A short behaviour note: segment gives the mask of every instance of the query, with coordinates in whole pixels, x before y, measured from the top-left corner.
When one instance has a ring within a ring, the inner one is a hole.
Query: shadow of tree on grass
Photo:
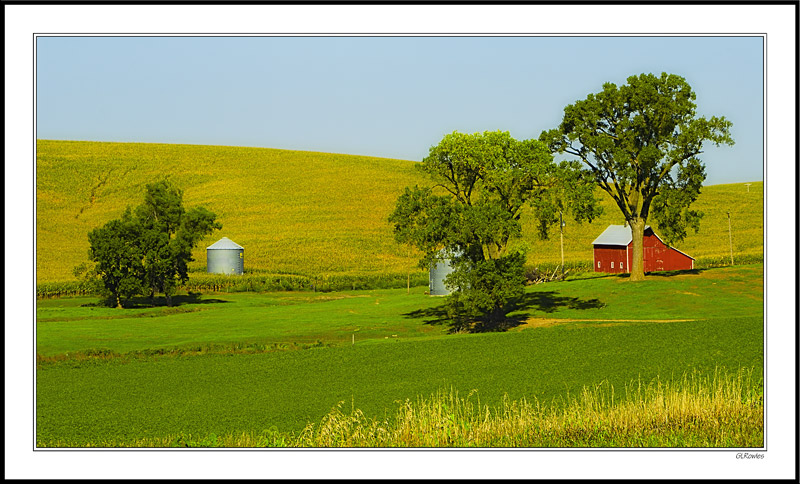
[[[201,293],[190,293],[186,294],[172,296],[172,307],[176,307],[185,305],[226,303],[231,302],[226,300],[213,298],[203,298]],[[123,306],[126,309],[138,309],[160,307],[167,307],[167,299],[163,296],[159,296],[152,298],[145,296],[137,296],[126,301]],[[104,299],[94,303],[83,304],[82,307],[114,307],[114,303],[112,300]]]
[[[504,318],[496,321],[488,320],[475,321],[468,327],[453,321],[448,315],[444,301],[437,306],[418,310],[403,314],[404,318],[423,319],[423,324],[448,326],[449,333],[467,332],[472,333],[495,332],[503,332],[523,324],[531,317],[531,311],[551,313],[561,309],[575,309],[579,310],[596,309],[606,305],[597,298],[585,299],[560,295],[554,291],[528,292],[509,305],[509,309]]]
[[[679,275],[696,275],[700,274],[707,269],[690,269],[688,270],[660,271],[661,272],[647,272],[645,277],[671,277]]]
[[[443,300],[441,305],[434,307],[412,311],[408,313],[403,314],[404,317],[414,319],[425,319],[422,324],[433,325],[440,325],[450,323]]]
[[[630,278],[630,273],[612,273],[590,272],[589,272],[578,275],[569,277],[569,281],[574,281],[596,279],[616,278],[621,279],[626,279]],[[694,269],[669,271],[647,272],[645,273],[646,277],[653,276],[657,278],[660,277],[670,277],[680,275],[698,275],[708,269],[702,268],[703,269],[696,268]]]
[[[231,301],[213,298],[203,298],[201,293],[188,293],[190,294],[172,296],[172,307],[194,304],[206,304],[227,303]],[[154,298],[146,297],[140,297],[132,298],[129,302],[129,307],[158,307],[167,306],[167,302],[165,296],[158,296]]]
[[[581,299],[576,297],[562,296],[553,291],[527,293],[518,300],[516,306],[516,311],[533,310],[548,313],[552,313],[560,309],[576,309],[581,310],[602,308],[606,304],[596,298],[588,299]]]

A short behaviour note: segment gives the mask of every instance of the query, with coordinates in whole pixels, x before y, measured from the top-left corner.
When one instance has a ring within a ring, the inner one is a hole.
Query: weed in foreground
[[[381,420],[369,417],[353,405],[349,413],[342,412],[344,402],[340,402],[318,423],[310,423],[298,434],[281,433],[275,427],[266,431],[203,436],[181,435],[121,442],[96,442],[89,447],[311,447],[315,448],[404,447],[423,448],[442,447],[459,448],[463,447],[588,448],[628,447],[756,448],[763,446],[763,380],[755,378],[753,369],[741,369],[735,373],[718,370],[708,376],[694,372],[674,381],[630,382],[620,394],[607,382],[584,388],[580,395],[543,405],[537,400],[512,400],[506,395],[498,406],[481,405],[477,390],[472,390],[464,398],[454,389],[438,391],[430,397],[401,401],[394,415]],[[68,442],[39,442],[39,447],[69,447]]]
[[[429,398],[403,402],[392,420],[379,421],[367,418],[358,409],[347,416],[341,412],[341,405],[334,408],[318,425],[308,425],[299,436],[297,444],[303,447],[760,447],[763,443],[763,396],[760,384],[754,384],[751,370],[731,375],[718,371],[709,376],[687,375],[677,382],[634,382],[626,386],[623,395],[618,395],[610,384],[603,382],[591,388],[584,388],[580,396],[567,398],[565,404],[542,405],[539,401],[511,400],[505,395],[500,406],[492,409],[473,400],[474,390],[462,399],[455,390],[437,392]]]

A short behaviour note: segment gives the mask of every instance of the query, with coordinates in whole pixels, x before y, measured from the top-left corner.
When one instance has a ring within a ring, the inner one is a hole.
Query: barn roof
[[[630,227],[625,225],[611,225],[592,242],[593,245],[605,245],[628,246],[632,240],[632,233]],[[676,251],[694,260],[694,258],[683,252],[663,242],[657,234],[653,230],[653,235],[665,245],[671,249]],[[645,231],[651,228],[647,224],[644,229]]]
[[[243,249],[243,247],[224,236],[223,238],[211,245],[206,248],[208,249]]]
[[[669,246],[667,246],[671,249],[682,254],[687,257],[693,260],[697,260],[695,258],[673,247]]]
[[[609,225],[606,230],[599,235],[592,243],[594,245],[616,245],[627,246],[632,240],[632,235],[630,227],[625,225]],[[651,226],[647,225],[645,228],[646,231]]]

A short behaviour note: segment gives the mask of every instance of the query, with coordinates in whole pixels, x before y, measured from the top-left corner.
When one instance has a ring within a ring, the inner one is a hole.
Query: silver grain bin
[[[243,274],[243,247],[226,237],[222,238],[207,248],[207,272],[211,273],[233,275],[239,275]]]
[[[449,253],[441,249],[437,255],[437,260],[433,263],[429,272],[429,293],[433,296],[443,296],[451,294],[451,290],[444,285],[444,280],[447,275],[453,272],[453,267],[451,266]]]

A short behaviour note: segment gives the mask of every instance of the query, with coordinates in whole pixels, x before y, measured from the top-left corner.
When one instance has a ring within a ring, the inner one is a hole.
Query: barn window
[[[601,267],[601,263],[599,260],[597,263],[597,267],[599,268]]]
[[[620,269],[624,269],[624,262],[620,262]]]
[[[610,268],[611,266],[612,270],[614,267],[614,263],[612,260]]]

